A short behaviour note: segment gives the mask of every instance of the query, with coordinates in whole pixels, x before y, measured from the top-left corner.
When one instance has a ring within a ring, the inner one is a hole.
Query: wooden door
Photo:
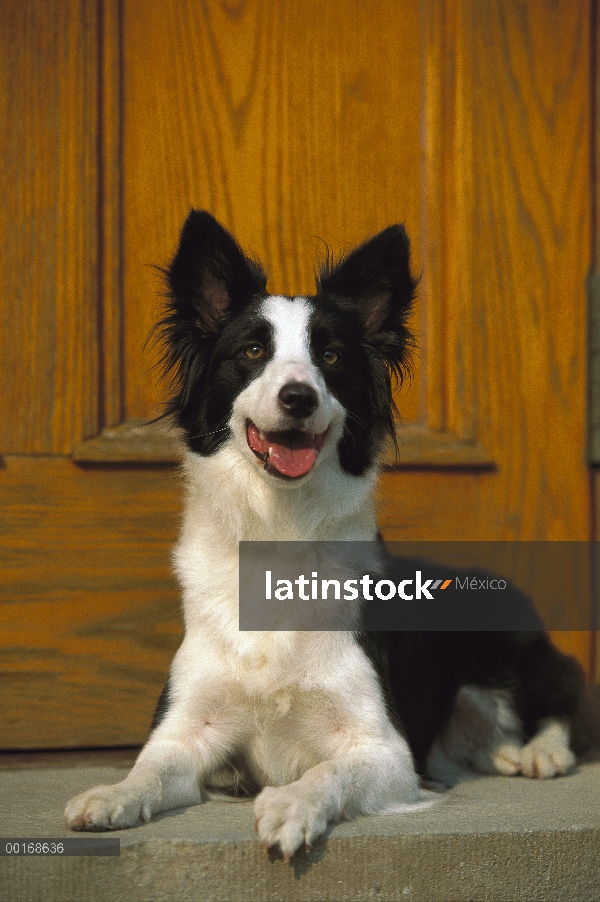
[[[190,206],[209,209],[265,262],[272,292],[312,291],[312,270],[326,240],[336,252],[393,222],[404,221],[412,239],[414,270],[423,272],[417,328],[421,346],[412,387],[398,398],[404,419],[399,462],[390,458],[381,482],[380,517],[386,537],[413,539],[588,539],[591,531],[590,476],[586,458],[586,275],[590,260],[591,7],[589,0],[402,0],[280,0],[29,0],[2,0],[2,115],[3,193],[0,453],[2,676],[0,746],[8,749],[141,743],[179,635],[177,590],[169,573],[169,548],[177,532],[180,487],[172,442],[164,432],[135,426],[156,413],[161,400],[145,338],[156,317],[162,286],[158,272],[175,250],[179,229]],[[558,633],[557,641],[591,667],[591,635]]]

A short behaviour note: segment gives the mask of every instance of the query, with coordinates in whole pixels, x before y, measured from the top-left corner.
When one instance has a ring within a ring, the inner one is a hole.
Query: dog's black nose
[[[283,386],[280,391],[278,396],[279,404],[287,414],[297,419],[303,419],[311,415],[318,405],[318,399],[315,390],[307,384],[299,382],[290,382]]]

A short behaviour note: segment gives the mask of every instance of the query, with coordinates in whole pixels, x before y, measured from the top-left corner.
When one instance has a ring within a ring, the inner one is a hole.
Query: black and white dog
[[[147,822],[156,812],[202,802],[205,790],[255,795],[256,828],[265,847],[277,847],[286,858],[324,833],[329,823],[369,813],[412,810],[425,804],[418,774],[442,777],[460,766],[484,772],[548,777],[567,772],[574,764],[568,730],[582,684],[577,665],[554,650],[543,633],[482,633],[241,632],[238,621],[238,545],[239,541],[377,540],[374,495],[384,437],[394,434],[392,378],[406,373],[413,341],[407,328],[416,286],[409,269],[409,243],[403,226],[391,226],[321,272],[315,297],[269,296],[262,267],[244,254],[232,236],[207,213],[191,211],[183,229],[179,249],[167,273],[170,301],[160,328],[174,385],[170,407],[185,435],[187,492],[183,531],[174,556],[184,595],[185,637],[175,658],[150,737],[128,777],[115,786],[100,786],[72,799],[65,812],[68,825],[75,830],[115,830]]]

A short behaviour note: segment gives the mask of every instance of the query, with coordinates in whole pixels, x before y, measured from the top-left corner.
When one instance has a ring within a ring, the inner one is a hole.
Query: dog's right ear
[[[170,396],[166,402],[163,415],[176,414],[183,421],[191,401],[197,393],[221,321],[231,313],[240,310],[257,295],[264,295],[266,291],[266,277],[259,263],[246,256],[231,234],[207,212],[191,210],[182,229],[178,251],[170,266],[164,271],[168,289],[167,298],[162,317],[150,333],[149,341],[155,341],[162,351],[156,365],[162,377],[170,380]]]
[[[232,235],[209,213],[191,209],[182,229],[178,251],[166,273],[172,309],[202,333],[212,333],[227,314],[243,308],[254,296],[266,293],[266,279],[264,271],[258,262],[246,256]]]

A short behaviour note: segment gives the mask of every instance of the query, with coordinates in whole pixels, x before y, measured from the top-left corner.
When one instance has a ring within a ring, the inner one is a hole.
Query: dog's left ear
[[[409,240],[403,225],[392,225],[357,247],[335,264],[327,260],[317,280],[317,287],[319,291],[354,301],[361,308],[366,333],[372,337],[386,333],[399,333],[408,337],[406,322],[412,309],[417,283],[410,273],[410,249]]]

